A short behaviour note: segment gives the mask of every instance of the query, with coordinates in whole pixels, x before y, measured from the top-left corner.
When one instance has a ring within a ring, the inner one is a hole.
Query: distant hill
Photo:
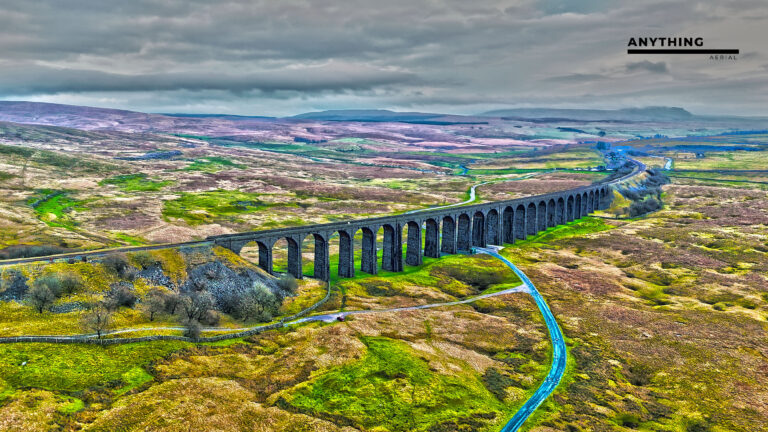
[[[30,124],[60,126],[86,130],[107,130],[144,131],[150,129],[154,123],[162,122],[167,116],[123,110],[48,103],[17,101],[0,101],[0,121]]]
[[[328,111],[312,112],[297,115],[289,118],[293,119],[319,121],[360,122],[397,122],[419,124],[442,125],[469,124],[487,124],[487,120],[472,116],[468,116],[432,113],[410,112],[398,112],[386,110],[326,110]]]
[[[327,121],[360,121],[365,122],[406,121],[416,121],[433,119],[445,116],[442,114],[411,112],[397,112],[386,110],[328,110],[324,111],[304,113],[291,117],[297,119]]]
[[[238,120],[261,119],[274,119],[277,117],[267,116],[249,116],[245,115],[223,114],[199,114],[177,113],[160,113],[160,115],[172,117],[189,118],[210,118],[217,119]]]
[[[490,117],[500,117],[516,119],[557,120],[602,121],[680,121],[693,120],[695,116],[683,108],[671,107],[646,107],[642,108],[630,108],[614,110],[580,109],[525,108],[496,110],[485,112],[479,115]]]

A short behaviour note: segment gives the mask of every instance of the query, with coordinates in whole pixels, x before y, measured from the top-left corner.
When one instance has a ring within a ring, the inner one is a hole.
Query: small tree
[[[39,277],[35,279],[33,283],[33,287],[45,287],[56,297],[63,293],[63,289],[61,279],[58,274],[47,274]]]
[[[121,307],[132,307],[135,303],[137,299],[133,287],[130,283],[123,282],[119,282],[110,286],[110,290],[105,301],[105,304],[109,310],[116,310]]]
[[[202,332],[202,327],[198,321],[193,319],[187,319],[184,322],[185,331],[184,329],[184,336],[185,336],[194,340],[198,340]]]
[[[143,303],[143,307],[145,311],[149,316],[150,321],[153,321],[156,314],[160,314],[166,310],[166,302],[165,293],[159,289],[153,288],[148,292],[146,297]]]
[[[244,293],[242,299],[233,312],[236,318],[244,320],[256,320],[264,322],[270,321],[276,312],[279,305],[279,300],[269,288],[257,280],[249,290]]]
[[[46,284],[39,284],[35,283],[32,288],[28,292],[26,298],[27,303],[41,313],[52,305],[56,298],[55,294],[50,289]]]
[[[211,294],[206,291],[195,291],[183,296],[182,296],[180,305],[182,313],[183,313],[187,320],[192,320],[199,321],[205,316],[206,312],[214,307],[214,300]]]
[[[171,292],[164,295],[165,312],[172,315],[175,314],[182,300],[181,296],[175,292]]]
[[[102,303],[98,303],[91,306],[83,315],[81,319],[81,325],[84,330],[95,332],[100,340],[104,332],[106,332],[112,325],[112,312]]]

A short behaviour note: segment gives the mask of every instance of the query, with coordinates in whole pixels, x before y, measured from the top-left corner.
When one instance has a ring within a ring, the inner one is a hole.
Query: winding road
[[[476,189],[477,187],[489,184],[506,182],[517,181],[527,179],[539,174],[543,174],[550,171],[545,171],[543,172],[539,172],[527,174],[518,178],[497,180],[491,180],[473,185],[469,190],[469,197],[467,200],[457,203],[421,209],[411,210],[404,213],[405,214],[410,214],[439,209],[455,207],[461,206],[473,203],[476,199]]]
[[[556,388],[564,375],[567,357],[567,352],[562,332],[546,302],[527,276],[512,263],[494,250],[486,248],[476,248],[479,252],[491,255],[503,262],[518,275],[535,301],[545,320],[553,347],[553,355],[551,368],[544,381],[535,392],[523,405],[501,430],[501,432],[516,432],[530,416]]]

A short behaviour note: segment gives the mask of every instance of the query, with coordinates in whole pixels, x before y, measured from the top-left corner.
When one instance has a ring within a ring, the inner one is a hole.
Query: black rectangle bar
[[[687,49],[681,48],[677,49],[673,48],[668,48],[664,49],[628,49],[627,54],[739,54],[739,49]]]

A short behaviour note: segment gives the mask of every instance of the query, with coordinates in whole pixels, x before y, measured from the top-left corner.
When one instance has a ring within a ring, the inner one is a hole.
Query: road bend
[[[476,248],[479,252],[493,256],[503,262],[518,275],[535,301],[545,320],[553,347],[553,354],[551,368],[543,383],[538,388],[501,430],[501,432],[511,432],[518,431],[521,426],[554,390],[562,379],[566,367],[567,353],[562,332],[555,318],[544,299],[527,276],[511,262],[492,249],[484,248]]]

